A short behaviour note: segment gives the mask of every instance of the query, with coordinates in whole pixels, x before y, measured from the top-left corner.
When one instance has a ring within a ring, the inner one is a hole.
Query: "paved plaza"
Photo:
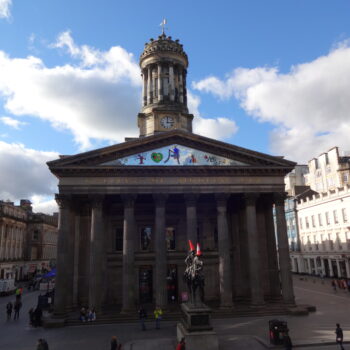
[[[109,340],[112,335],[116,335],[124,345],[124,349],[133,350],[162,349],[166,350],[175,349],[176,323],[171,321],[162,323],[161,330],[156,330],[153,322],[147,322],[147,332],[139,331],[139,324],[122,324],[66,327],[58,329],[34,329],[28,325],[28,309],[34,306],[39,292],[26,292],[23,296],[23,305],[19,321],[6,321],[5,306],[8,300],[14,300],[14,296],[0,298],[0,320],[1,324],[0,349],[13,350],[23,350],[36,349],[36,340],[42,337],[48,340],[51,350],[74,350],[78,349],[91,350],[97,350],[109,349]],[[293,343],[300,349],[320,349],[324,350],[337,349],[336,345],[326,345],[334,343],[335,337],[334,331],[335,323],[339,322],[343,328],[345,340],[350,340],[350,322],[349,318],[350,302],[350,293],[346,291],[333,292],[328,279],[322,284],[321,279],[308,277],[306,281],[294,276],[294,282],[297,304],[311,304],[317,306],[317,311],[307,316],[285,316],[277,318],[287,321]],[[237,349],[265,349],[269,346],[268,337],[268,320],[273,317],[254,318],[250,317],[214,320],[214,326],[219,336],[220,342],[220,350]],[[345,349],[350,349],[350,344],[345,344]],[[313,347],[305,347],[305,345],[313,345]]]

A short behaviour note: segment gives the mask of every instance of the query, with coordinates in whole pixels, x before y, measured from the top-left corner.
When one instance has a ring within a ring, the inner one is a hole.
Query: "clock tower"
[[[141,113],[138,114],[138,125],[140,132],[140,137],[148,136],[176,129],[192,132],[192,125],[193,115],[188,113],[187,100],[186,79],[188,63],[188,57],[178,40],[172,40],[171,36],[166,36],[164,31],[156,40],[152,39],[145,44],[145,48],[140,58],[140,65],[143,81],[142,106]]]

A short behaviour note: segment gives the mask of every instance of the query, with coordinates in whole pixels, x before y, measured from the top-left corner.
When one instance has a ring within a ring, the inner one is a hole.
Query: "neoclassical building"
[[[60,316],[81,305],[95,307],[99,311],[108,306],[119,306],[122,312],[131,312],[141,303],[152,303],[165,307],[171,301],[181,302],[186,296],[186,289],[182,279],[188,239],[200,243],[203,251],[206,301],[227,310],[234,310],[236,305],[243,304],[253,306],[268,307],[272,302],[281,305],[294,305],[294,300],[284,207],[284,176],[294,168],[295,163],[282,158],[264,154],[198,135],[192,132],[193,115],[189,114],[187,106],[186,80],[188,59],[179,41],[163,35],[147,43],[139,61],[143,79],[142,108],[138,116],[139,136],[123,143],[71,156],[64,156],[48,163],[50,170],[59,180],[59,192],[56,196],[60,208],[55,307],[55,315]],[[276,208],[279,253],[277,254],[272,207]]]

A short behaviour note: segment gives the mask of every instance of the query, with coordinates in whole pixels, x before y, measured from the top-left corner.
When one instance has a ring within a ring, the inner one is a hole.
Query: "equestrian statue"
[[[200,248],[199,243],[197,243],[196,251],[193,244],[189,239],[189,252],[185,260],[186,268],[184,274],[184,280],[187,285],[190,298],[190,302],[193,304],[203,303],[204,299],[204,284],[203,265],[203,261],[199,258],[202,254]]]

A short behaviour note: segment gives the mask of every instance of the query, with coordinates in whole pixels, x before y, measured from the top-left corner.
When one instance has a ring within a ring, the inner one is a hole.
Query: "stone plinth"
[[[217,350],[219,349],[217,333],[213,331],[211,323],[211,309],[203,304],[195,305],[190,303],[181,304],[182,317],[181,323],[178,323],[177,328],[177,337],[179,342],[183,338],[185,338],[186,346],[186,350]]]

